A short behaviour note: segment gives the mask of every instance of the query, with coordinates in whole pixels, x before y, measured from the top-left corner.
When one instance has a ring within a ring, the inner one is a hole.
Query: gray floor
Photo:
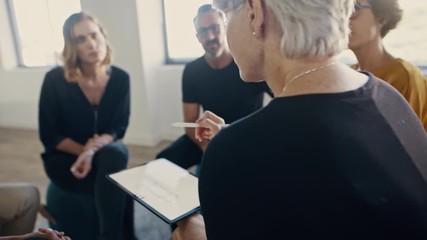
[[[40,153],[42,148],[36,131],[0,128],[0,182],[6,183],[11,182],[29,182],[35,184],[38,188],[42,197],[41,201],[44,202],[46,187],[48,180],[44,171],[40,157]],[[139,203],[135,202],[135,228],[136,234],[139,240],[170,240],[170,229],[169,225],[147,210]],[[164,142],[154,147],[146,147],[129,145],[130,159],[129,168],[146,162],[153,159],[157,152],[164,148],[170,142]],[[36,227],[43,226],[47,226],[47,221],[39,214],[37,220]]]
[[[139,240],[163,240],[170,239],[170,233],[171,229],[169,225],[164,222],[156,216],[150,212],[141,205],[135,202],[135,227],[136,235]]]

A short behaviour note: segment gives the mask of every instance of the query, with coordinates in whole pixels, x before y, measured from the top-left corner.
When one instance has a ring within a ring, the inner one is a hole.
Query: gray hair
[[[196,23],[196,20],[199,15],[210,12],[214,12],[218,13],[218,14],[223,21],[224,19],[224,13],[221,11],[217,11],[217,9],[213,8],[214,7],[210,4],[204,4],[199,7],[197,11],[197,15],[193,18],[193,23]]]
[[[239,6],[243,4],[246,1],[244,0],[213,0],[213,5],[219,9],[225,11],[233,9],[235,9]]]
[[[278,30],[281,35],[281,48],[282,52],[286,57],[295,59],[307,57],[310,58],[321,58],[335,55],[347,48],[350,31],[349,26],[349,20],[354,8],[355,0],[265,0],[266,5],[273,14],[278,24]],[[219,8],[225,10],[234,9],[243,4],[246,0],[214,0],[214,4]]]

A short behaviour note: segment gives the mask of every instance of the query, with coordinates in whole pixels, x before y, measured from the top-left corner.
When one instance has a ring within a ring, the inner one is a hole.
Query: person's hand
[[[206,240],[207,238],[205,231],[205,226],[203,216],[200,214],[197,214],[190,216],[176,223],[178,227],[173,231],[172,238],[174,240]]]
[[[41,238],[49,240],[70,240],[72,239],[67,236],[65,236],[64,232],[59,232],[50,228],[46,228],[42,227],[38,229],[38,232],[35,232],[24,235],[22,239],[39,238]]]
[[[94,153],[93,149],[89,149],[84,151],[78,156],[78,157],[76,161],[72,165],[70,170],[74,176],[78,179],[82,179],[85,178],[90,171],[92,166],[92,161]]]
[[[223,127],[228,126],[225,123],[224,119],[220,117],[209,111],[205,111],[200,118],[195,121],[201,126],[195,129],[195,137],[198,141],[202,142],[204,139],[211,140],[221,129]]]
[[[93,138],[88,139],[83,149],[85,150],[89,150],[90,149],[96,152],[98,150],[104,146],[108,144],[113,141],[113,137],[107,134],[104,134],[100,136],[96,134],[92,137]]]

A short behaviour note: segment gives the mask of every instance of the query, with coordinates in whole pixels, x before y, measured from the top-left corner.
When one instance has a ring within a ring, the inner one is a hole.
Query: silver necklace
[[[316,68],[311,69],[304,71],[299,74],[295,76],[286,83],[281,92],[283,95],[285,92],[285,91],[287,88],[291,83],[299,78],[300,78],[305,75],[307,75],[315,71],[323,69],[332,65],[338,62],[334,61],[329,63],[328,63],[324,65],[320,66]]]

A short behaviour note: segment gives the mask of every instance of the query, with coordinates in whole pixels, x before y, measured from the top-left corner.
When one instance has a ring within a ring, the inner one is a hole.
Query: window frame
[[[166,18],[166,6],[165,0],[161,0],[162,17],[163,21],[162,28],[163,26],[163,36],[164,34],[163,42],[165,51],[164,52],[164,56],[165,62],[164,60],[165,65],[184,65],[194,60],[196,58],[171,58],[170,55],[170,51],[168,43],[167,23]]]
[[[48,61],[43,64],[35,63],[37,64],[27,64],[32,62],[28,59],[24,59],[23,43],[20,39],[22,36],[19,34],[23,33],[19,31],[17,13],[14,0],[6,0],[5,4],[7,12],[11,35],[11,38],[14,46],[13,46],[16,59],[15,66],[19,68],[36,69],[43,69],[52,67],[61,64],[61,60],[59,59],[57,54],[62,52],[62,50],[54,49],[53,48],[51,52],[47,51],[44,53],[51,54],[53,61],[49,62]],[[50,11],[50,5],[48,0],[43,0],[47,3],[45,5],[47,9],[47,13],[49,16],[49,24],[52,24],[54,19],[52,19],[52,11]],[[77,0],[76,3],[78,2],[79,6],[80,6],[78,11],[82,11],[82,7],[81,0]],[[62,37],[62,27],[59,32]]]
[[[17,18],[15,13],[15,9],[14,5],[13,0],[7,0],[6,2],[6,6],[7,8],[9,21],[14,45],[14,49],[17,59],[17,66],[23,68],[30,68],[30,66],[27,66],[23,64],[23,59],[21,45],[22,47],[22,43],[20,40],[18,36],[18,31]]]
[[[166,9],[166,1],[169,1],[167,0],[161,0],[162,4],[162,12],[163,24],[164,40],[165,58],[164,56],[165,61],[165,65],[184,65],[196,59],[202,55],[191,58],[182,57],[174,58],[170,57],[170,51],[168,43],[168,35],[167,28]],[[197,11],[193,12],[196,13],[196,12]],[[194,35],[195,37],[195,32]]]

